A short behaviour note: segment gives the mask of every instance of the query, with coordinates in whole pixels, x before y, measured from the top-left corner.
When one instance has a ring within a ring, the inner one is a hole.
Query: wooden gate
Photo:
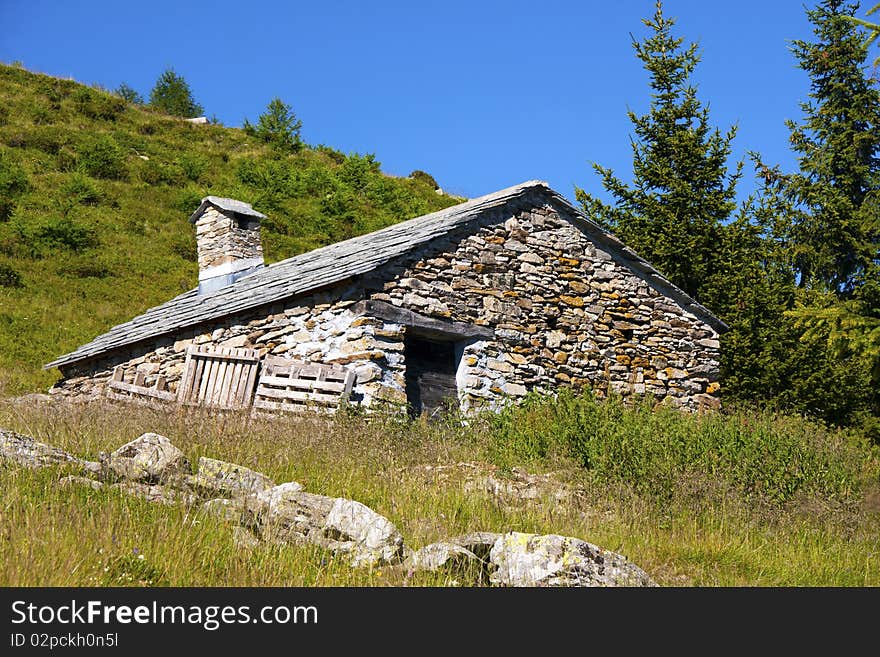
[[[246,408],[251,404],[259,365],[259,353],[257,349],[234,348],[220,348],[203,345],[193,345],[188,348],[183,374],[178,388],[177,399],[180,404],[232,409]]]

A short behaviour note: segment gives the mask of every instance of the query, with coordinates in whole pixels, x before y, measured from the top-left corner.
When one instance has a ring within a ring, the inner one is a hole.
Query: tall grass
[[[533,398],[523,408],[470,420],[465,426],[452,416],[444,423],[409,422],[396,417],[252,420],[241,414],[175,410],[167,412],[115,405],[61,405],[0,402],[0,425],[92,459],[149,430],[164,434],[183,450],[194,465],[202,454],[258,469],[278,482],[297,480],[311,492],[357,499],[393,520],[411,549],[470,531],[521,531],[576,536],[626,555],[664,586],[880,586],[880,514],[877,452],[857,438],[793,418],[741,414],[693,417],[565,396],[555,402]],[[231,527],[192,508],[159,506],[115,491],[58,487],[59,470],[34,471],[0,465],[0,585],[184,585],[279,586],[478,585],[473,573],[410,574],[399,568],[350,569],[346,561],[316,548],[264,545],[250,548],[237,545]],[[547,474],[574,493],[567,497],[532,501],[497,498],[484,487],[468,485],[474,476],[503,478],[516,467]]]
[[[730,495],[751,504],[783,504],[804,498],[817,498],[829,503],[849,503],[858,499],[877,474],[877,448],[854,432],[834,431],[806,420],[757,411],[688,415],[667,407],[655,408],[647,403],[630,407],[616,396],[600,402],[590,394],[563,390],[555,399],[532,394],[523,404],[486,417],[494,457],[502,462],[543,459],[554,455],[573,459],[584,468],[594,481],[605,483],[625,483],[648,498],[664,503],[683,490],[698,485],[705,494],[710,491]]]

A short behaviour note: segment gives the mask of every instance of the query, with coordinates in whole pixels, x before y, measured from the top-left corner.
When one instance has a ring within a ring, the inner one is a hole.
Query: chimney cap
[[[254,210],[250,204],[245,202],[229,198],[213,196],[206,196],[202,200],[197,210],[190,216],[189,220],[192,224],[199,218],[209,205],[213,205],[225,211],[243,215],[256,217],[261,219],[266,218],[266,215]]]

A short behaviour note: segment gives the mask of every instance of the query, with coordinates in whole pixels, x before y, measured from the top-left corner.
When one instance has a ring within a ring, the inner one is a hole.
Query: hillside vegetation
[[[272,262],[454,204],[464,199],[436,193],[428,175],[399,178],[384,175],[374,155],[345,154],[325,146],[306,147],[294,154],[282,154],[240,129],[213,124],[197,125],[129,103],[114,94],[74,82],[0,64],[0,395],[46,390],[58,377],[58,372],[40,370],[43,364],[147,309],[197,285],[196,243],[188,218],[206,194],[243,199],[268,216],[262,232],[266,262]]]

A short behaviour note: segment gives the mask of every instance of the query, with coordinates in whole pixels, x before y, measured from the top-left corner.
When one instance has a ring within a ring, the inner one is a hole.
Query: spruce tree
[[[699,101],[690,77],[700,60],[696,44],[682,48],[684,39],[673,37],[674,19],[663,16],[662,3],[658,0],[653,18],[642,21],[653,33],[642,42],[633,41],[635,52],[650,76],[651,104],[647,114],[640,116],[628,111],[636,135],[631,140],[633,155],[633,184],[626,184],[609,169],[594,163],[604,188],[614,197],[615,205],[609,205],[580,188],[575,189],[576,197],[587,215],[614,233],[631,248],[654,265],[674,283],[699,301],[711,307],[711,300],[706,298],[704,285],[716,267],[717,247],[722,240],[725,222],[736,208],[736,185],[741,174],[742,162],[738,163],[733,172],[728,172],[727,164],[736,130],[735,126],[724,133],[710,126],[708,108]]]
[[[806,14],[813,25],[815,41],[795,40],[791,47],[799,65],[810,77],[809,101],[800,104],[804,115],[801,122],[788,121],[791,146],[798,157],[798,170],[787,174],[752,155],[763,178],[762,198],[779,209],[768,225],[784,251],[801,290],[785,317],[800,334],[800,343],[788,361],[801,356],[806,369],[814,372],[842,366],[857,376],[853,386],[843,384],[809,406],[834,423],[851,423],[857,420],[854,410],[828,412],[836,397],[850,400],[851,409],[861,408],[862,425],[880,436],[880,289],[880,91],[868,71],[868,44],[857,21],[852,20],[859,4],[835,0],[823,0]],[[806,359],[805,344],[813,355]]]
[[[824,0],[806,13],[814,26],[815,42],[795,40],[791,51],[812,82],[808,101],[800,104],[805,117],[801,122],[787,121],[792,148],[798,157],[799,171],[785,175],[774,169],[767,169],[767,192],[779,195],[791,205],[790,225],[781,227],[780,236],[788,245],[800,286],[831,292],[841,298],[851,297],[876,269],[880,244],[880,91],[866,73],[867,48],[858,26],[844,18],[852,17],[859,5],[838,0]]]

